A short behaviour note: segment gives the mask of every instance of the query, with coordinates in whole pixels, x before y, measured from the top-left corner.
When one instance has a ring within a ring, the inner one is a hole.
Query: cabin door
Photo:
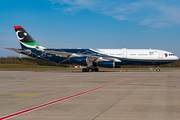
[[[123,51],[123,57],[126,58],[127,56],[127,51]]]
[[[158,54],[159,58],[163,58],[163,52],[159,52]]]

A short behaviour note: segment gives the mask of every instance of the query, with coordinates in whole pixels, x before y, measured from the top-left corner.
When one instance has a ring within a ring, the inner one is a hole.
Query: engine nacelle
[[[102,67],[113,68],[115,67],[115,62],[113,61],[100,61],[102,62],[97,62],[97,65]]]
[[[116,68],[120,68],[123,67],[121,66],[126,64],[124,62],[115,62],[115,66]]]
[[[86,65],[87,63],[87,57],[73,57],[69,59],[69,62],[81,65]]]

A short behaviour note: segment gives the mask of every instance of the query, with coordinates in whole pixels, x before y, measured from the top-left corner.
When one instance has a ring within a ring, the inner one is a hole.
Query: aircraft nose
[[[176,56],[175,55],[175,60],[179,60],[180,59]]]

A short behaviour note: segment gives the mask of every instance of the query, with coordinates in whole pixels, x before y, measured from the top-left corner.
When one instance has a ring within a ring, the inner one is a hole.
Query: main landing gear
[[[157,67],[156,72],[160,72],[160,65],[158,65],[158,69]]]
[[[87,67],[82,69],[82,72],[90,72],[88,71],[94,72],[98,72],[100,70],[97,68],[97,64],[93,61],[87,61]]]
[[[94,72],[98,72],[100,70],[97,68],[90,68],[86,67],[88,68],[84,68],[83,67],[82,72],[90,72],[88,71]]]

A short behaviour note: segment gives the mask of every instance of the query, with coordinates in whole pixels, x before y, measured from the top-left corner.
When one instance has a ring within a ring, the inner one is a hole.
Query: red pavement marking
[[[128,78],[117,82],[113,83],[103,86],[96,88],[83,92],[73,95],[63,98],[56,100],[46,103],[40,105],[30,108],[24,110],[14,113],[1,117],[0,120],[3,120],[18,116],[18,115],[25,114],[25,113],[33,111],[47,106],[60,102],[65,100],[79,96],[87,93],[95,91],[99,89],[107,87],[127,80],[134,78],[132,77],[130,78]]]

